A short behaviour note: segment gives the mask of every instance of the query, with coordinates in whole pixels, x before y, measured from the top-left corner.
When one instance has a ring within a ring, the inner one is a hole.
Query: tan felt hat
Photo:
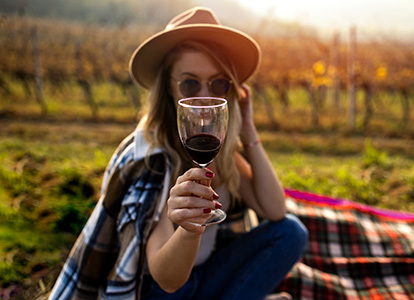
[[[152,36],[142,43],[134,52],[130,60],[129,67],[130,73],[134,81],[141,86],[148,89],[153,85],[161,64],[165,55],[181,42],[188,40],[203,42],[213,42],[219,45],[224,52],[226,56],[233,64],[239,80],[241,84],[248,79],[257,69],[259,65],[261,57],[261,51],[259,46],[255,40],[248,35],[238,30],[225,26],[221,25],[211,9],[200,7],[195,7],[180,14],[171,20],[167,25],[164,30]]]

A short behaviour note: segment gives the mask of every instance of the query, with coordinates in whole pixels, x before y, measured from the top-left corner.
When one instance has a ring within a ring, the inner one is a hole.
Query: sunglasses
[[[217,78],[219,79],[214,79],[207,82],[210,94],[217,97],[221,97],[227,95],[232,85],[232,81],[224,78]],[[201,89],[202,85],[197,79],[186,79],[182,81],[177,81],[181,94],[186,97],[192,97],[197,96]]]

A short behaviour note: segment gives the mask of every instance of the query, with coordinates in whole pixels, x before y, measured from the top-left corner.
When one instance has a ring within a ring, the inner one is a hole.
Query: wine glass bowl
[[[226,135],[228,124],[228,113],[227,100],[222,98],[210,97],[192,97],[182,99],[178,101],[177,112],[177,122],[178,130],[181,141],[189,155],[195,164],[202,168],[206,168],[214,159],[218,153],[224,141]],[[211,217],[203,224],[187,222],[196,225],[209,225],[218,223],[224,220],[226,215],[223,211],[216,209],[211,211]]]
[[[228,115],[227,100],[221,98],[207,97],[194,97],[179,100],[177,112],[177,122],[180,139],[194,163],[203,168],[207,167],[214,159],[218,153],[226,135],[228,122]]]

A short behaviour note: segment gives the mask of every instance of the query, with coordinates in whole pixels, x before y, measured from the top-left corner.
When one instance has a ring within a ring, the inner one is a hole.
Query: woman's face
[[[179,83],[189,79],[197,80],[201,85],[201,89],[194,95],[190,95],[199,97],[208,96],[218,96],[216,95],[212,95],[208,86],[209,82],[215,79],[227,79],[227,77],[218,65],[207,55],[205,53],[194,50],[182,51],[172,66],[170,77],[170,89],[176,105],[177,105],[179,99],[189,97],[183,94],[180,89]]]

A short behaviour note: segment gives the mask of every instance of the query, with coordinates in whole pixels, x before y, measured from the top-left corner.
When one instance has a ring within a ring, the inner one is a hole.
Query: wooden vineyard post
[[[348,64],[348,125],[350,129],[355,129],[356,125],[356,97],[355,74],[355,69],[356,47],[356,27],[351,27],[350,32],[349,41]]]
[[[92,91],[92,89],[91,85],[87,79],[87,75],[83,65],[82,56],[81,43],[80,45],[80,41],[76,46],[75,54],[75,58],[77,63],[76,73],[77,79],[77,81],[84,93],[87,103],[91,110],[93,118],[96,119],[98,115],[98,105],[95,101]]]
[[[409,91],[406,89],[408,88],[403,88],[401,92],[402,110],[402,122],[403,128],[406,128],[408,126],[410,119],[410,108],[409,95]]]
[[[40,106],[41,106],[42,114],[45,115],[47,114],[47,107],[44,100],[43,95],[43,82],[41,62],[40,56],[38,31],[36,26],[35,25],[32,29],[33,52],[34,58],[34,75],[35,87],[36,99]]]
[[[333,40],[332,59],[332,64],[334,68],[333,81],[333,98],[334,102],[335,110],[338,116],[341,112],[340,94],[339,69],[339,52],[340,38],[340,34],[335,32]]]

